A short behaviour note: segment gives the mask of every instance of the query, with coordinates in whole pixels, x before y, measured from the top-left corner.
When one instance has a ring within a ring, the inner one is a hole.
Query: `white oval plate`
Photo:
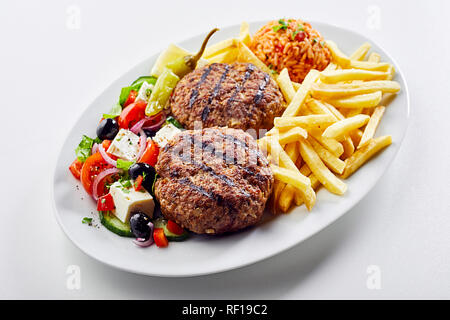
[[[83,217],[94,217],[94,222],[99,224],[94,201],[83,191],[81,185],[73,177],[68,169],[75,156],[74,151],[83,133],[94,137],[99,116],[108,110],[117,99],[121,88],[129,84],[139,76],[148,74],[158,55],[154,55],[133,68],[109,86],[82,114],[66,139],[57,162],[54,178],[54,201],[57,220],[68,237],[83,251],[90,256],[108,265],[131,272],[156,276],[193,276],[220,272],[244,266],[265,259],[290,248],[306,239],[327,226],[345,213],[366,195],[386,170],[397,152],[403,139],[407,126],[409,114],[409,99],[406,82],[397,64],[382,48],[358,33],[323,23],[313,22],[312,25],[320,31],[325,39],[334,40],[344,52],[350,53],[366,41],[372,43],[372,50],[381,54],[381,58],[394,64],[397,72],[395,80],[401,84],[402,90],[389,105],[377,131],[377,136],[388,134],[393,136],[393,144],[348,179],[348,192],[342,197],[331,194],[323,188],[318,192],[317,203],[312,212],[308,213],[304,206],[295,209],[290,213],[266,220],[258,226],[237,233],[216,237],[194,236],[185,242],[173,243],[166,249],[159,249],[154,246],[144,249],[136,247],[129,238],[119,237],[102,227],[96,228],[80,223]],[[222,29],[214,35],[213,42],[236,36],[239,32],[239,24]],[[200,35],[178,44],[189,50],[196,51],[205,35]],[[250,26],[253,33],[266,22],[254,22]]]

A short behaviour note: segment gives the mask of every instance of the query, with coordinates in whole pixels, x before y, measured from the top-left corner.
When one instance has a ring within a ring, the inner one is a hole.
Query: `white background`
[[[370,299],[393,298],[450,298],[450,149],[449,145],[450,91],[448,77],[450,69],[449,13],[450,1],[245,1],[241,0],[211,1],[7,1],[0,3],[0,78],[2,127],[0,166],[1,170],[0,298],[60,298],[64,299],[123,298],[172,299],[190,298],[279,299],[354,298]],[[411,96],[411,119],[407,136],[393,164],[371,193],[342,218],[315,236],[290,250],[265,261],[238,270],[202,277],[175,279],[148,277],[126,273],[103,265],[86,256],[65,237],[54,218],[51,195],[52,174],[60,147],[71,126],[86,107],[104,88],[130,68],[169,44],[204,32],[214,26],[225,26],[247,21],[276,18],[297,17],[331,23],[363,33],[385,48],[399,63],[408,82]],[[81,290],[68,290],[66,269],[71,265],[78,265],[81,271]],[[370,264],[381,269],[381,290],[369,290],[366,284]],[[80,29],[73,28],[71,17],[79,9]]]

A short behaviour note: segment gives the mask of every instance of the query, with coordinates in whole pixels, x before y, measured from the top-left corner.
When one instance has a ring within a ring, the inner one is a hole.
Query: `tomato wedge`
[[[143,162],[148,164],[153,167],[155,166],[157,162],[160,149],[157,143],[153,141],[150,141],[147,146],[144,152],[139,160],[139,162]]]
[[[93,182],[95,178],[99,173],[108,168],[112,167],[111,165],[107,164],[99,152],[97,152],[86,159],[81,170],[81,174],[80,176],[82,184],[85,190],[92,196],[92,188]]]
[[[132,103],[134,103],[137,96],[138,92],[134,90],[131,90],[128,97],[127,98],[127,99],[124,104],[124,108],[125,107],[131,104]]]
[[[138,101],[134,102],[129,105],[123,109],[123,110],[119,117],[118,122],[120,128],[128,129],[130,128],[139,121],[145,117],[145,111],[147,104],[148,103],[142,100]]]
[[[169,220],[167,224],[167,229],[171,232],[177,235],[182,235],[184,233],[184,229],[174,222],[170,220]]]
[[[115,209],[115,206],[113,198],[111,194],[109,193],[99,198],[97,202],[97,210],[100,211],[111,211]]]
[[[156,228],[153,233],[153,237],[156,245],[161,248],[167,247],[169,243],[164,233],[164,229],[162,228]]]
[[[81,171],[83,164],[82,162],[77,159],[75,159],[70,166],[69,169],[72,173],[73,175],[76,179],[80,179]]]

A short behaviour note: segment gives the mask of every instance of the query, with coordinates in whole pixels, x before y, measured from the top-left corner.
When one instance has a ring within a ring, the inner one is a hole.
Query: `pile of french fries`
[[[202,57],[204,63],[220,63],[249,62],[271,75],[276,80],[287,103],[287,107],[281,117],[275,118],[274,127],[258,140],[259,146],[267,152],[275,178],[274,187],[270,202],[270,207],[273,213],[289,211],[292,207],[304,204],[309,211],[316,203],[316,191],[323,185],[328,191],[342,196],[348,188],[344,181],[377,153],[392,143],[392,138],[388,135],[375,138],[375,133],[384,113],[386,104],[400,89],[400,84],[392,80],[396,72],[392,64],[380,61],[380,55],[375,52],[368,54],[371,48],[370,43],[365,43],[349,56],[345,55],[333,41],[325,41],[332,54],[332,61],[323,72],[312,69],[301,84],[291,81],[286,68],[277,75],[257,57],[248,47],[251,40],[248,23],[243,22],[238,37],[225,40],[208,47]]]
[[[259,145],[268,151],[272,169],[275,176],[275,183],[271,201],[272,212],[287,212],[294,205],[298,206],[304,203],[309,211],[315,205],[317,189],[323,185],[328,191],[341,196],[348,190],[345,180],[377,153],[392,143],[391,136],[373,137],[385,111],[385,102],[400,90],[400,85],[392,80],[395,73],[394,67],[388,63],[380,62],[380,54],[373,52],[365,59],[371,46],[366,42],[350,56],[345,55],[333,41],[326,41],[327,45],[331,51],[333,59],[329,66],[323,71],[311,70],[301,85],[297,87],[291,82],[287,69],[283,70],[276,78],[288,105],[282,116],[274,119],[274,127],[259,141]]]

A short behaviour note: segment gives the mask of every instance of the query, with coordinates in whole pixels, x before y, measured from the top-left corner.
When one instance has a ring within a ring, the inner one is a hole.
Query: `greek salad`
[[[170,241],[182,241],[188,237],[188,233],[174,222],[165,220],[157,214],[158,204],[154,196],[154,186],[157,176],[155,169],[160,149],[164,147],[170,139],[183,129],[179,122],[168,114],[167,106],[173,90],[180,79],[198,66],[209,39],[218,29],[214,29],[206,37],[198,53],[193,55],[179,47],[172,45],[160,55],[153,68],[150,76],[141,76],[129,85],[121,89],[118,101],[108,113],[103,114],[96,130],[96,137],[83,136],[75,151],[76,157],[69,168],[74,177],[80,180],[84,189],[96,202],[101,224],[109,230],[120,236],[135,238],[134,243],[141,247],[147,247],[154,243],[159,247],[167,247]]]

